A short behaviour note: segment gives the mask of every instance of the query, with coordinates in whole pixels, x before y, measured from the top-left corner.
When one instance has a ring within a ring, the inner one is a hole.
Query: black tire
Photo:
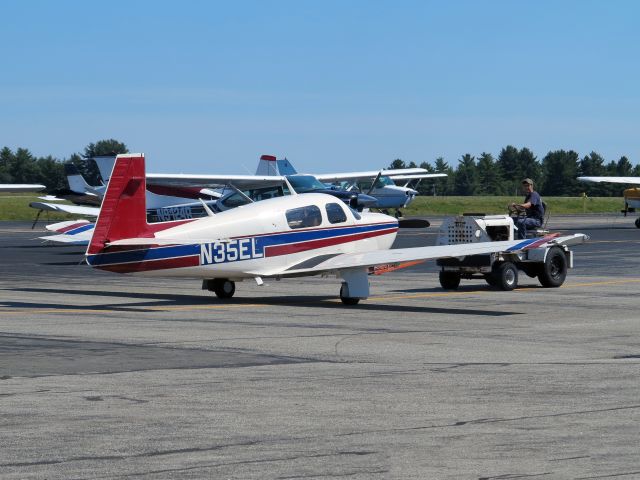
[[[360,298],[352,297],[348,297],[344,296],[344,292],[345,288],[344,284],[342,284],[340,290],[340,298],[343,304],[348,306],[352,306],[358,304],[360,300]]]
[[[638,228],[640,228],[640,217],[636,219],[635,222],[635,226]]]
[[[439,280],[441,285],[443,289],[448,290],[454,290],[458,288],[460,283],[461,277],[458,272],[444,271],[439,271]]]
[[[228,279],[220,278],[215,278],[210,283],[210,290],[213,290],[217,297],[223,299],[227,299],[233,297],[235,290],[235,282]]]
[[[552,247],[548,252],[544,263],[538,277],[541,285],[546,288],[556,288],[561,286],[565,282],[568,267],[565,253],[560,247]]]
[[[496,287],[496,289],[498,285],[496,283],[495,279],[493,275],[489,273],[490,274],[484,274],[484,278],[487,284],[492,287]]]
[[[494,264],[492,274],[494,284],[495,287],[505,291],[510,291],[516,288],[518,283],[518,271],[515,265],[511,262],[502,262]]]

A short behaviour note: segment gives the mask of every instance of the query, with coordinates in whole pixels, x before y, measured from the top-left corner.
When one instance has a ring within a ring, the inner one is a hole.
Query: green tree
[[[36,164],[35,159],[28,149],[22,148],[18,148],[10,165],[9,173],[12,176],[15,183],[36,183],[40,180]]]
[[[474,157],[469,154],[465,154],[461,158],[459,162],[455,177],[455,193],[458,195],[474,195],[479,191],[477,168]]]
[[[549,152],[544,158],[542,164],[545,178],[544,187],[541,191],[544,195],[565,196],[578,195],[581,191],[581,187],[576,179],[579,167],[579,159],[578,154],[574,151],[557,150]]]
[[[400,169],[407,168],[404,161],[400,159],[394,159],[388,168],[391,169]]]
[[[36,162],[38,173],[40,180],[37,182],[46,185],[48,191],[59,189],[67,188],[67,181],[65,176],[63,163],[59,161],[51,156],[48,156],[43,158],[38,158]]]
[[[445,161],[443,157],[438,157],[435,162],[435,171],[438,173],[444,173],[448,176],[443,178],[436,184],[436,192],[438,192],[442,195],[450,195],[454,194],[455,186],[455,181],[456,173],[454,169]]]
[[[521,179],[523,178],[519,162],[519,152],[514,146],[508,145],[502,149],[498,157],[497,164],[501,171],[504,181],[504,189],[508,194],[519,193],[520,183]]]
[[[13,152],[9,148],[5,146],[0,152],[0,183],[13,183],[13,178],[11,174],[11,167],[15,159]]]
[[[588,155],[584,156],[580,161],[578,171],[578,176],[605,176],[607,172],[604,162],[604,158],[597,153],[593,151]],[[580,182],[579,185],[583,192],[590,196],[611,196],[611,185],[606,183],[602,183]]]
[[[544,187],[544,180],[542,168],[536,157],[531,150],[525,147],[518,152],[518,161],[520,172],[519,177],[515,178],[516,182],[520,185],[522,178],[531,178],[536,186],[537,189],[542,190]]]
[[[484,151],[480,156],[477,163],[478,185],[478,194],[483,195],[502,195],[504,192],[504,181],[502,177],[501,170],[491,154]]]
[[[519,194],[520,190],[520,183],[523,178],[532,178],[537,187],[543,186],[544,181],[542,168],[532,151],[525,147],[519,150],[513,146],[509,145],[502,149],[498,158],[497,163],[502,173],[504,181],[504,189],[507,194]]]
[[[616,165],[616,172],[618,176],[632,176],[633,167],[632,165],[626,156],[622,156],[619,160]]]

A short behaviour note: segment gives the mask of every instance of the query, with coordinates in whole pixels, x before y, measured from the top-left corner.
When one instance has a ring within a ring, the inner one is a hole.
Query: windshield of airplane
[[[391,178],[387,176],[382,176],[377,179],[373,188],[382,188],[389,185],[396,185]],[[372,181],[361,181],[357,183],[361,191],[366,191],[372,188],[371,185]]]
[[[294,189],[297,193],[304,193],[319,189],[325,189],[328,187],[322,183],[315,177],[311,175],[291,175],[286,177],[291,184]]]

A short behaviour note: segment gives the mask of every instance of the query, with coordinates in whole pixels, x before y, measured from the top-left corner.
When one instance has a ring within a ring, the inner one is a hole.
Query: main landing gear
[[[234,296],[235,290],[235,282],[225,278],[214,278],[216,279],[203,280],[202,289],[211,291],[215,293],[218,298],[223,299],[228,299]]]

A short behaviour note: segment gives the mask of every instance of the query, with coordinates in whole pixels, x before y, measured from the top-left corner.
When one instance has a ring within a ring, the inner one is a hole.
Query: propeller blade
[[[398,221],[399,228],[427,228],[430,226],[430,222],[428,220],[420,219],[402,219]]]

